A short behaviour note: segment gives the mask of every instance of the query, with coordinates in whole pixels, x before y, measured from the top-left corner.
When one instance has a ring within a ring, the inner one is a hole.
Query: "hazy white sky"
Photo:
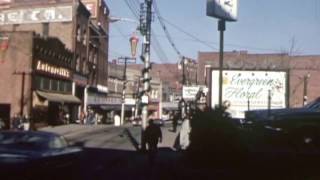
[[[247,50],[252,53],[277,53],[289,50],[294,43],[293,53],[298,55],[307,54],[320,54],[320,0],[239,0],[238,21],[227,23],[225,35],[225,50]],[[199,51],[218,51],[219,43],[219,34],[217,30],[217,19],[206,16],[206,0],[155,0],[162,17],[167,20],[166,27],[171,35],[176,46],[183,55],[196,59]],[[135,30],[136,24],[131,22],[115,22],[110,25],[110,60],[121,56],[130,55],[129,44],[130,34]],[[155,14],[152,26],[153,32],[156,39],[151,42],[157,44],[156,48],[151,50],[152,61],[157,62],[168,62],[175,63],[180,59],[168,42]],[[139,3],[143,0],[105,0],[110,10],[112,16],[137,19],[131,9],[138,15],[139,9]],[[141,54],[140,48],[137,53]],[[142,41],[140,37],[140,45]]]

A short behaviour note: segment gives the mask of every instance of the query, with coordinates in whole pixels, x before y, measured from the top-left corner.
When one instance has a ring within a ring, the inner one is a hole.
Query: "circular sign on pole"
[[[134,32],[132,36],[130,39],[131,53],[132,57],[135,57],[136,55],[137,45],[139,41],[139,39]]]

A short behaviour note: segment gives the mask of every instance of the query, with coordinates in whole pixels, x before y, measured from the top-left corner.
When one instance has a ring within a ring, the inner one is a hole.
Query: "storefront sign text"
[[[59,67],[45,63],[41,61],[37,61],[36,70],[39,71],[45,72],[48,73],[66,78],[70,78],[71,76],[70,70],[69,70],[65,68]]]
[[[72,6],[60,6],[56,7],[38,8],[7,10],[0,12],[0,25],[15,24],[33,23],[52,22],[67,22],[72,21]]]

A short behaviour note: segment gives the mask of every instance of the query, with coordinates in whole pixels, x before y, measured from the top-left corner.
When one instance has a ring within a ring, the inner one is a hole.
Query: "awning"
[[[71,95],[64,94],[52,93],[45,92],[41,91],[36,91],[37,94],[42,97],[46,99],[51,102],[65,103],[69,103],[80,104],[81,102],[81,100],[75,96]]]
[[[103,110],[111,110],[120,111],[122,106],[120,105],[122,104],[105,104],[103,105],[99,105],[99,107]],[[135,108],[135,105],[125,105],[125,111],[131,111],[134,106]]]

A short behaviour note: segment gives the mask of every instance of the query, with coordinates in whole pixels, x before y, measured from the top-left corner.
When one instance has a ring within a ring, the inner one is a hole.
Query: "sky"
[[[224,34],[225,43],[224,47],[225,51],[242,50],[251,53],[281,53],[285,52],[295,55],[320,55],[320,0],[239,0],[238,5],[238,22],[226,22],[226,30]],[[219,33],[217,29],[218,23],[217,19],[206,15],[206,0],[154,0],[164,21],[165,26],[173,40],[174,44],[182,55],[195,59],[198,57],[198,52],[202,52],[219,51]],[[110,24],[109,60],[115,59],[121,56],[130,56],[130,48],[129,39],[137,27],[137,23],[126,21],[119,21]],[[152,38],[151,61],[157,63],[177,63],[180,59],[178,55],[170,44],[163,31],[156,14],[154,14],[152,25]],[[116,17],[127,18],[137,20],[134,13],[137,15],[139,11],[139,3],[144,0],[105,0],[110,10],[110,15]],[[142,37],[138,34],[140,39],[137,54],[141,55],[141,49]],[[141,59],[136,62],[141,63]]]

